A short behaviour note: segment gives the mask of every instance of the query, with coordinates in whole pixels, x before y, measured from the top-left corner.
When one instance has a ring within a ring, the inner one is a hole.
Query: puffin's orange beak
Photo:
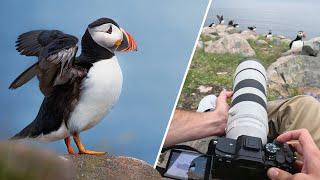
[[[306,33],[303,33],[303,38],[306,38]]]
[[[117,48],[116,47],[116,51],[121,51],[125,52],[132,51],[137,51],[137,46],[135,41],[131,35],[122,29],[121,29],[123,33],[123,38],[121,42],[118,42],[119,44]]]

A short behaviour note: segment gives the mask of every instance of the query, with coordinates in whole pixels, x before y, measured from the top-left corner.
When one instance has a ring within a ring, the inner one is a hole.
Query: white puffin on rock
[[[21,139],[28,138],[47,141],[53,141],[64,139],[69,154],[75,154],[69,138],[72,136],[80,154],[102,155],[106,153],[87,150],[81,142],[79,135],[82,132],[91,128],[101,121],[105,115],[109,112],[116,103],[121,93],[122,85],[122,73],[117,58],[114,53],[117,51],[136,51],[137,47],[134,39],[113,20],[108,18],[101,18],[89,24],[81,40],[82,51],[80,56],[76,57],[78,39],[75,37],[57,30],[37,30],[24,33],[19,36],[16,45],[17,49],[22,55],[38,57],[38,61],[21,74],[17,78],[10,86],[10,89],[15,89],[21,86],[37,75],[39,82],[39,87],[41,91],[45,96],[38,113],[35,119],[21,131],[10,139]]]
[[[305,33],[303,31],[299,31],[295,39],[292,41],[291,42],[289,45],[290,48],[292,52],[301,52],[304,45],[303,39],[306,37]]]

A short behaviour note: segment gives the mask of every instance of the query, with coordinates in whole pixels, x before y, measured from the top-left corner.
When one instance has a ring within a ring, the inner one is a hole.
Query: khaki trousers
[[[267,111],[268,109],[269,127],[269,136],[276,137],[286,131],[305,128],[309,131],[318,147],[320,148],[320,103],[314,98],[310,96],[306,96],[296,96],[292,98],[284,100],[274,101],[268,102]]]

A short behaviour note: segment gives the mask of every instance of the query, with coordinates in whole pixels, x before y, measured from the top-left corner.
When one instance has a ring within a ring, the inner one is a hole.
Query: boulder
[[[320,89],[320,57],[316,57],[301,55],[291,55],[279,58],[276,62],[272,63],[267,70],[268,82],[269,88],[277,92],[281,95],[287,97],[289,93],[290,88],[294,88],[304,89]]]
[[[281,39],[286,39],[288,38],[282,35],[278,35],[277,37]]]
[[[29,145],[10,142],[1,142],[0,145],[0,179],[8,179],[23,180],[27,179],[38,180],[57,180],[85,179],[83,180],[92,179],[161,179],[160,175],[152,166],[141,160],[129,157],[106,155],[101,156],[87,155],[64,155],[60,156],[52,152],[34,147]]]
[[[136,180],[145,179],[161,179],[160,175],[152,166],[141,160],[135,159],[135,158],[119,156],[120,157],[112,156],[107,154],[103,156],[81,155],[67,155],[64,157],[73,164],[75,165],[76,169],[76,179],[81,179],[85,180],[90,179],[138,179]]]
[[[304,55],[314,56],[318,56],[320,55],[319,50],[320,52],[320,37],[316,37],[318,38],[314,38],[308,41],[306,41],[304,42],[304,46],[303,46],[301,54]]]
[[[243,38],[247,40],[251,39],[252,40],[256,40],[258,37],[258,35],[255,31],[245,30],[240,33]]]
[[[0,142],[0,165],[1,179],[8,179],[23,180],[27,179],[40,180],[44,179],[49,180],[53,180],[57,179],[61,180],[74,179],[75,175],[75,170],[71,163],[70,163],[64,158],[57,155],[52,152],[33,147],[29,145],[10,142]]]
[[[220,24],[218,25],[217,25],[213,28],[215,28],[217,33],[219,33],[226,32],[226,31],[228,27],[229,26]]]
[[[217,25],[213,27],[205,27],[202,29],[202,33],[205,35],[215,35],[224,36],[230,34],[227,32],[226,31],[228,27],[229,26],[223,25]]]
[[[244,56],[245,57],[250,57],[255,56],[255,52],[254,51],[246,39],[245,39],[239,34],[230,34],[232,35],[227,35],[223,37],[222,37],[218,40],[207,44],[207,45],[205,48],[205,52],[212,53],[217,53],[222,54],[227,53],[236,54],[240,54]]]
[[[206,35],[208,34],[217,33],[216,29],[214,28],[216,27],[205,27],[202,29],[202,33]]]
[[[204,42],[204,46],[208,46],[214,42],[215,41],[212,40]]]
[[[226,28],[225,32],[230,33],[228,34],[241,33],[241,30],[239,28],[231,27],[230,26]]]

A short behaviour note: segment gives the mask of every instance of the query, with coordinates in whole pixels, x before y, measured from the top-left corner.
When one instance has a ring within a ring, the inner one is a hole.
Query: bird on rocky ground
[[[213,22],[207,27],[215,27],[215,23]]]
[[[296,38],[292,41],[290,42],[289,46],[292,51],[301,51],[304,45],[303,39],[307,36],[306,35],[303,31],[298,31]]]
[[[256,26],[252,26],[248,27],[248,29],[252,31],[256,31]]]
[[[273,35],[271,30],[269,30],[268,34],[265,35],[265,38],[268,40],[272,39]]]
[[[78,39],[74,36],[62,32],[58,30],[37,30],[31,31],[21,34],[16,42],[17,51],[22,55],[31,56],[36,56],[38,60],[14,80],[9,88],[15,89],[21,86],[36,76],[39,81],[39,87],[44,96],[45,96],[38,113],[35,119],[21,131],[10,139],[31,139],[47,141],[53,141],[64,139],[69,154],[74,154],[74,150],[71,144],[71,138],[72,136],[80,154],[102,155],[106,153],[87,150],[82,143],[79,136],[80,133],[91,128],[101,121],[116,103],[120,95],[122,87],[122,73],[115,52],[118,51],[128,52],[137,50],[137,46],[132,36],[121,28],[114,20],[107,18],[100,18],[88,25],[82,38],[81,43],[81,52],[80,56],[76,57]]]
[[[228,22],[228,26],[233,26],[231,27],[238,28],[239,26],[239,24],[235,24],[234,21],[235,20],[231,20]]]
[[[224,24],[224,19],[223,15],[220,16],[218,15],[216,16],[219,22],[219,24]]]

